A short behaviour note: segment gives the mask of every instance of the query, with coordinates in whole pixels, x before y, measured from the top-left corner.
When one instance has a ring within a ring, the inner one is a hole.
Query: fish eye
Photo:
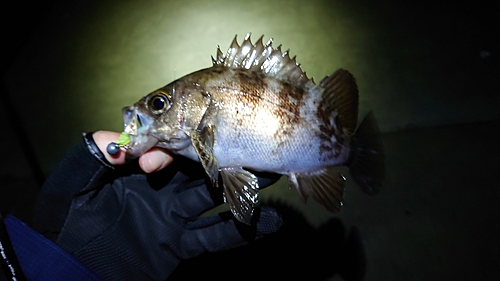
[[[148,102],[148,106],[150,110],[153,114],[160,114],[162,113],[169,108],[170,102],[169,96],[162,92],[159,92],[159,93],[151,97]]]
[[[158,111],[164,109],[166,105],[165,99],[164,98],[160,96],[155,96],[157,97],[154,97],[151,103],[154,110]]]

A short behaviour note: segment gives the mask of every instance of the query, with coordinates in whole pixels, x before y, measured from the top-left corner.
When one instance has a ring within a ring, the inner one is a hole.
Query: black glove
[[[257,210],[253,226],[247,226],[235,221],[229,213],[199,218],[200,214],[222,203],[222,190],[211,186],[200,164],[178,156],[169,167],[159,172],[152,174],[143,174],[136,163],[132,163],[112,169],[103,164],[102,155],[92,145],[92,139],[87,135],[86,144],[75,147],[52,173],[43,188],[35,209],[34,227],[73,255],[105,280],[165,280],[182,260],[197,256],[205,252],[214,252],[232,248],[245,244],[250,239],[277,231],[282,223],[281,217],[272,209],[263,207]],[[264,187],[273,183],[278,179],[280,175],[268,174],[257,174],[260,186]]]

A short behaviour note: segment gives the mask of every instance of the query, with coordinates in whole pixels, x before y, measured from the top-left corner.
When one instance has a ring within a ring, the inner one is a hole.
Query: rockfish
[[[303,72],[294,57],[290,58],[289,51],[281,52],[281,45],[274,49],[271,39],[264,45],[261,36],[254,45],[248,34],[240,46],[235,37],[225,55],[217,48],[216,58],[212,58],[213,66],[187,75],[145,96],[133,105],[123,109],[125,131],[131,138],[126,150],[129,157],[138,157],[154,146],[165,148],[172,152],[200,162],[214,185],[218,185],[219,174],[221,175],[225,199],[236,219],[249,225],[255,206],[258,202],[258,180],[251,171],[264,171],[277,173],[288,176],[289,182],[305,201],[310,196],[332,212],[338,212],[341,206],[346,177],[327,168],[334,166],[348,165],[353,178],[367,193],[376,193],[380,187],[384,169],[383,156],[373,115],[369,114],[356,131],[358,112],[358,91],[355,79],[348,71],[340,69],[317,84]]]

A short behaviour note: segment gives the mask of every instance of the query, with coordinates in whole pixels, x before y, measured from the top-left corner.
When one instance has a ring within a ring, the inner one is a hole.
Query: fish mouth
[[[128,107],[124,107],[122,110],[124,121],[124,132],[128,134],[133,136],[137,136],[138,134],[138,130],[143,127],[143,123],[140,114],[138,114],[137,109],[136,107],[130,106]]]
[[[128,145],[127,154],[128,158],[136,158],[142,155],[148,150],[153,147],[158,143],[158,139],[151,134],[151,130],[153,127],[154,121],[151,117],[146,114],[142,113],[137,107],[133,106],[125,107],[122,110],[124,122],[124,132],[130,135],[130,144]]]

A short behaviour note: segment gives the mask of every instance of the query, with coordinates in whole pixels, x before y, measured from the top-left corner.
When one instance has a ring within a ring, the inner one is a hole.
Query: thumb
[[[151,149],[142,155],[139,159],[139,164],[142,170],[147,173],[150,173],[158,171],[166,167],[172,162],[173,158],[166,150],[161,148],[156,147]]]

